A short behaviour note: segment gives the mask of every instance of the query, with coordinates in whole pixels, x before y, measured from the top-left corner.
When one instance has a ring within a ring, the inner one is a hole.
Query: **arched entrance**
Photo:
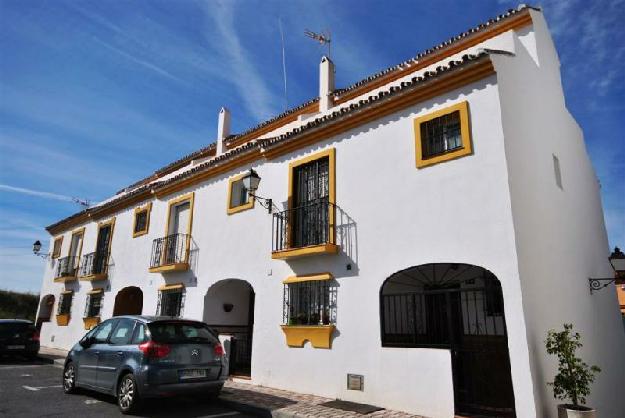
[[[514,416],[514,397],[512,385],[502,290],[499,280],[488,270],[474,265],[449,263],[432,263],[408,268],[393,274],[383,284],[380,291],[380,312],[382,345],[389,347],[421,347],[447,349],[451,351],[455,406],[457,414],[465,413],[500,416]]]
[[[138,315],[142,314],[143,302],[143,294],[140,288],[132,286],[124,288],[118,292],[115,298],[114,310],[113,311],[113,316],[128,315]]]
[[[40,302],[38,315],[36,323],[36,327],[38,331],[41,329],[43,322],[49,322],[51,317],[55,300],[54,295],[48,294],[43,297]]]
[[[236,279],[225,279],[217,282],[208,289],[204,299],[204,305],[203,320],[223,336],[228,336],[230,340],[229,355],[229,371],[231,375],[244,376],[250,377],[251,373],[252,341],[253,333],[255,293],[251,285],[247,281]]]

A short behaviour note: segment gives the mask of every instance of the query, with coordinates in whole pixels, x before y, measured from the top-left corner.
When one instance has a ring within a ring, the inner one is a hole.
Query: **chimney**
[[[223,143],[224,139],[230,135],[230,124],[231,116],[230,112],[226,107],[222,107],[219,113],[218,122],[218,127],[216,149],[216,155],[218,156],[224,153],[225,148]]]
[[[333,106],[333,101],[331,95],[335,88],[334,78],[335,74],[334,63],[327,57],[323,55],[320,65],[320,76],[319,95],[320,99],[319,106],[319,111],[322,112],[326,111]]]

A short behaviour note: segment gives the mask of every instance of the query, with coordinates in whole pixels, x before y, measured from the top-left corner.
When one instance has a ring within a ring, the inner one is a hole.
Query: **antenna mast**
[[[310,38],[317,41],[322,45],[327,45],[328,49],[328,58],[331,58],[331,43],[330,32],[325,33],[321,33],[319,34],[306,29],[304,32],[305,35]]]
[[[282,52],[282,65],[283,69],[284,89],[284,90],[285,111],[288,110],[288,106],[287,85],[286,67],[285,52],[285,47],[283,30],[281,20],[281,18],[279,18],[279,26],[281,38]]]

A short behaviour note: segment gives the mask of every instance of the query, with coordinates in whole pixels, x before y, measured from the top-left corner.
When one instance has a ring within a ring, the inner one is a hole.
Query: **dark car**
[[[163,396],[194,393],[208,399],[216,398],[221,390],[226,379],[226,358],[216,333],[203,322],[167,317],[133,316],[121,316],[106,320],[90,331],[73,347],[66,358],[63,375],[63,388],[66,393],[72,393],[77,386],[116,396],[118,405],[122,413],[128,413],[137,409],[142,399]]]
[[[40,348],[39,334],[33,322],[28,320],[18,319],[0,319],[0,354],[18,354],[33,358],[37,356]]]

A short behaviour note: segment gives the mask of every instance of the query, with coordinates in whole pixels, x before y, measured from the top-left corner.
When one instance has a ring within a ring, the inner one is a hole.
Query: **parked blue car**
[[[73,347],[66,358],[63,375],[63,388],[65,393],[71,393],[80,387],[116,396],[119,409],[125,414],[135,411],[140,405],[142,399],[153,397],[193,393],[198,393],[207,398],[217,398],[226,380],[226,358],[216,333],[203,322],[167,317],[135,316],[120,316],[106,320],[90,331]]]

